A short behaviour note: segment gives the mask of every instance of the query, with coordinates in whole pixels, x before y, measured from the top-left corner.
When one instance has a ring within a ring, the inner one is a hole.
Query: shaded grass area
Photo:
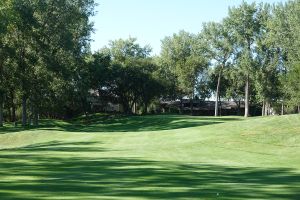
[[[0,151],[0,199],[96,199],[101,197],[105,199],[118,199],[122,198],[135,199],[204,199],[295,199],[299,199],[300,189],[300,173],[295,172],[291,169],[285,168],[232,167],[212,164],[153,161],[138,158],[96,157],[89,157],[88,154],[112,151],[108,149],[90,147],[97,144],[93,142],[76,142],[72,143],[52,142],[52,143],[33,145],[11,151],[5,150]],[[71,155],[67,154],[78,152],[85,153],[86,157]]]
[[[223,123],[229,121],[237,121],[243,119],[238,117],[197,117],[181,115],[159,115],[137,116],[123,116],[119,115],[113,116],[102,114],[95,114],[97,115],[92,115],[86,118],[84,117],[77,118],[73,120],[68,121],[50,120],[41,120],[39,127],[29,127],[23,128],[19,126],[14,128],[12,125],[7,125],[3,128],[0,128],[0,133],[17,132],[27,130],[32,130],[36,129],[41,130],[57,130],[75,132],[126,132],[149,131],[154,131],[169,130],[201,126]]]

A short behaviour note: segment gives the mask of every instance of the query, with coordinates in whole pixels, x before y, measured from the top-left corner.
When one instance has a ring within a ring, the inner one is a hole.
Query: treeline
[[[188,97],[191,102],[191,112],[193,112],[193,99],[205,100],[213,96],[216,100],[215,113],[217,117],[220,99],[228,99],[238,102],[245,101],[245,116],[249,116],[250,104],[261,105],[263,115],[271,114],[274,108],[278,112],[299,112],[300,94],[300,1],[296,0],[283,4],[272,5],[268,4],[248,4],[244,2],[239,6],[230,8],[228,16],[218,23],[212,22],[204,24],[199,34],[193,34],[183,31],[163,39],[161,54],[153,57],[149,46],[140,46],[134,38],[111,41],[109,45],[94,53],[90,49],[90,36],[94,25],[88,20],[94,13],[95,4],[93,0],[1,0],[0,6],[0,126],[4,120],[13,122],[21,119],[23,127],[29,124],[38,125],[38,117],[66,118],[91,112],[90,100],[92,96],[102,102],[118,103],[122,105],[125,113],[130,114],[137,104],[142,113],[147,113],[151,104],[164,100],[181,100]]]
[[[92,0],[2,0],[0,2],[0,111],[0,125],[3,125],[3,118],[12,121],[17,121],[21,117],[23,126],[30,124],[38,125],[38,119],[39,115],[52,116],[60,116],[61,113],[66,111],[64,107],[75,106],[74,103],[79,101],[82,87],[82,75],[85,69],[85,58],[89,51],[90,34],[93,27],[88,18],[93,15],[95,3]]]
[[[249,116],[250,110],[250,104],[261,105],[263,115],[268,115],[275,112],[279,113],[299,111],[300,99],[300,85],[299,81],[300,57],[300,0],[275,5],[265,4],[248,4],[244,1],[239,7],[230,8],[228,15],[220,23],[212,22],[204,24],[200,33],[192,34],[183,31],[166,38],[162,42],[162,51],[160,57],[160,65],[168,74],[169,82],[173,82],[177,92],[177,98],[180,99],[184,96],[188,96],[192,103],[195,96],[201,99],[209,98],[213,93],[216,100],[215,105],[215,116],[219,115],[219,99],[228,99],[237,102],[245,101],[245,117]]]

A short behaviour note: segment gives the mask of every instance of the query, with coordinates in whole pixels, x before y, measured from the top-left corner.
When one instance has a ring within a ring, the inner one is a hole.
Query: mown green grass
[[[300,199],[300,116],[298,115],[253,118],[225,117],[220,118],[165,115],[157,116],[110,117],[105,115],[97,115],[87,119],[79,118],[69,122],[49,120],[42,121],[41,127],[37,129],[25,129],[6,126],[0,130],[0,199]]]

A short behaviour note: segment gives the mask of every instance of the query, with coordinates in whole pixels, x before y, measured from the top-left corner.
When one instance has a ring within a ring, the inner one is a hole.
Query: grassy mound
[[[188,198],[193,199],[250,199],[254,198],[263,199],[298,199],[300,194],[300,115],[249,118],[229,117],[216,118],[212,117],[200,117],[165,115],[155,116],[137,116],[127,117],[117,116],[95,115],[87,119],[79,118],[69,122],[50,120],[43,120],[39,129],[27,129],[8,127],[0,129],[0,199],[184,199]]]

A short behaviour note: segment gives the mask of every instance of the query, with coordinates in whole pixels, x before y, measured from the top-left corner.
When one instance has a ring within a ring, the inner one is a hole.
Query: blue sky
[[[185,30],[192,33],[197,33],[201,31],[201,27],[204,22],[215,21],[220,21],[227,15],[228,7],[239,5],[243,0],[95,0],[99,4],[96,8],[97,14],[92,19],[95,25],[95,32],[92,36],[93,41],[91,45],[93,52],[108,44],[110,40],[113,40],[121,38],[136,37],[141,45],[149,44],[153,49],[153,54],[159,54],[161,41],[165,36],[169,36],[181,30]],[[262,0],[258,1],[252,0],[247,0],[247,2],[266,2],[270,3],[285,2],[285,0]]]

